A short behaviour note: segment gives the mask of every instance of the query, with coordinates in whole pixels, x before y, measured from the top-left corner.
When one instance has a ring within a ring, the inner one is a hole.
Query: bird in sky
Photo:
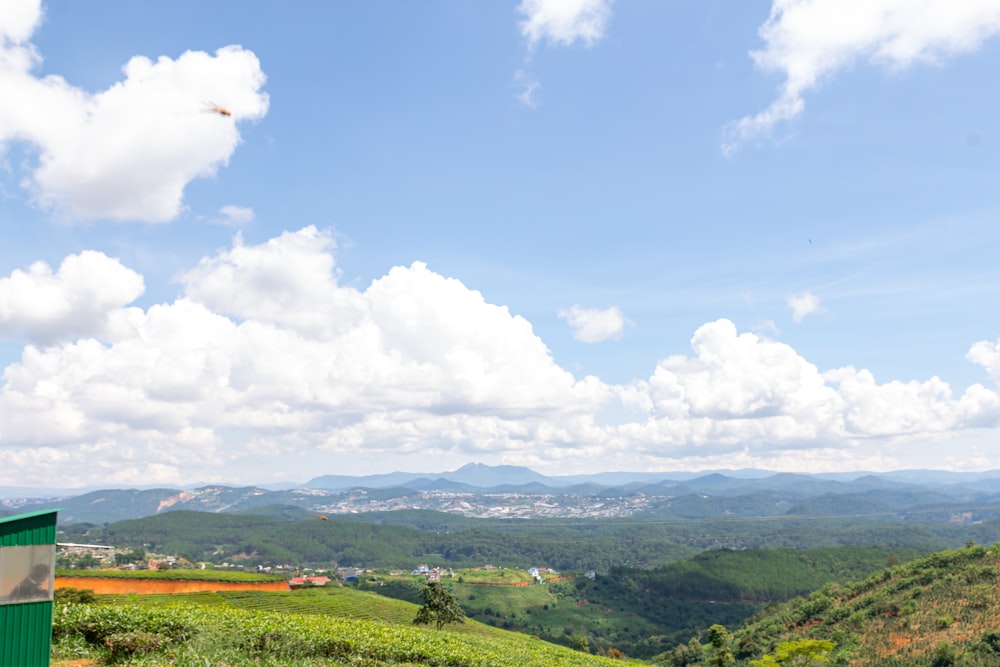
[[[207,102],[204,111],[210,113],[214,113],[223,116],[228,117],[232,117],[232,112],[225,107],[211,102]]]

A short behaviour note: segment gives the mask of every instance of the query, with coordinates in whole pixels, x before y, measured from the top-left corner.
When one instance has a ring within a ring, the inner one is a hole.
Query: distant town
[[[671,497],[640,494],[620,497],[611,497],[516,493],[478,493],[443,491],[427,491],[401,497],[383,498],[364,489],[356,489],[316,503],[314,509],[325,514],[340,514],[404,510],[432,510],[476,518],[494,519],[499,518],[619,518],[670,503]]]

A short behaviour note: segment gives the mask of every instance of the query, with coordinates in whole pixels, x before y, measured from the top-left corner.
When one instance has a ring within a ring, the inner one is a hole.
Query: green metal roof
[[[0,517],[0,524],[31,518],[38,516],[45,516],[51,514],[55,514],[60,510],[56,509],[46,509],[32,512]]]
[[[58,510],[41,510],[32,512],[0,518],[0,546],[17,546],[39,544],[54,544],[56,540],[56,517]]]

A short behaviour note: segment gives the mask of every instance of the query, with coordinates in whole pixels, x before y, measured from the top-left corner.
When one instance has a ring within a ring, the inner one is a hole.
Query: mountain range
[[[86,492],[28,496],[0,488],[0,515],[54,508],[60,509],[60,523],[104,523],[147,516],[180,509],[214,512],[277,513],[294,517],[296,508],[305,516],[311,513],[347,513],[417,509],[455,510],[457,495],[496,507],[513,504],[511,497],[546,496],[550,504],[580,507],[582,498],[593,498],[593,505],[609,506],[620,502],[621,516],[639,514],[701,519],[707,516],[852,515],[925,513],[946,520],[975,521],[1000,516],[1000,471],[961,473],[941,471],[907,471],[826,475],[783,473],[751,470],[692,473],[622,472],[552,477],[522,467],[469,464],[454,471],[432,474],[398,472],[366,476],[323,475],[297,487],[275,489],[256,486],[203,485],[195,488],[101,489]]]

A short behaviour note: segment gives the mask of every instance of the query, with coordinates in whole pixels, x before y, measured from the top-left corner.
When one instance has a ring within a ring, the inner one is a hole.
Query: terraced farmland
[[[176,594],[152,594],[144,595],[128,594],[100,595],[99,600],[105,604],[150,606],[194,605],[203,606],[225,606],[249,610],[311,615],[319,615],[350,619],[378,621],[394,624],[411,625],[418,608],[416,604],[384,597],[371,593],[337,587],[281,592],[248,590],[240,591],[225,591]],[[462,633],[486,635],[496,634],[494,628],[477,622],[469,622],[459,626],[451,626],[454,631]]]
[[[119,605],[162,606],[184,604],[192,604],[208,606],[214,606],[229,605],[228,601],[215,592],[203,591],[199,592],[166,594],[105,594],[97,596],[101,603]]]
[[[312,589],[288,592],[248,591],[222,591],[218,595],[231,605],[245,609],[291,613],[328,615],[348,618],[410,624],[416,614],[417,606],[410,603],[378,596],[374,594],[338,588]]]
[[[257,665],[316,667],[320,665],[367,665],[373,667],[412,667],[419,664],[429,667],[610,667],[624,663],[561,647],[522,635],[490,629],[490,634],[455,634],[451,629],[417,628],[413,626],[324,615],[279,613],[224,607],[213,609],[198,605],[140,606],[90,604],[82,605],[66,604],[54,619],[53,635],[55,655],[71,654],[99,660],[106,664],[133,664],[153,667],[172,665],[228,665],[238,667]],[[145,640],[144,647],[137,646],[137,639]]]

